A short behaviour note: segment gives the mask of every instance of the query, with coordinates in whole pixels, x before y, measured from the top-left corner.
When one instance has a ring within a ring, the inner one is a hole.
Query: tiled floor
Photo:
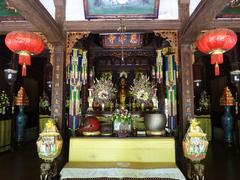
[[[223,143],[218,141],[219,142],[210,143],[210,144],[205,164],[205,168],[206,180],[239,180],[240,178],[240,151],[236,151],[235,147],[229,148],[225,147]]]
[[[10,152],[0,153],[0,180],[39,180],[39,160],[36,152],[36,148],[35,143],[29,143],[24,146],[24,149],[20,150],[16,150],[15,152]],[[220,141],[210,142],[207,158],[205,161],[205,174],[206,172],[205,180],[240,180],[240,152],[238,152],[233,148],[225,148],[224,144]]]
[[[0,180],[39,180],[39,169],[40,165],[39,163],[39,159],[37,155],[37,150],[35,144],[36,143],[29,143],[25,145],[23,149],[12,152],[8,151],[0,154]]]

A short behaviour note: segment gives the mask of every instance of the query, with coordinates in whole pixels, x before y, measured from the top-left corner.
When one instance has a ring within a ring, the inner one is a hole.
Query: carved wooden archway
[[[83,38],[85,38],[89,36],[90,32],[68,32],[67,35],[66,53],[66,64],[67,66],[70,62],[70,54],[72,49],[77,41]]]
[[[54,47],[52,43],[48,42],[47,38],[46,37],[43,33],[39,32],[36,32],[42,39],[46,45],[49,50],[50,56],[50,62],[53,66],[54,51]]]
[[[161,37],[167,40],[170,44],[170,45],[172,48],[175,54],[175,60],[177,65],[179,65],[179,52],[178,54],[179,49],[178,32],[177,30],[155,30],[153,31],[156,36]]]

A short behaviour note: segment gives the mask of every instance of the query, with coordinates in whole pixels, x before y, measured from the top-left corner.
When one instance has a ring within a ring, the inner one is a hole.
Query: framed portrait
[[[118,19],[125,18],[129,19],[142,18],[158,18],[159,4],[159,0],[84,0],[84,4],[85,16],[86,19]]]
[[[12,21],[21,20],[25,20],[24,17],[23,17],[17,12],[16,12],[14,8],[9,7],[7,1],[5,0],[0,0],[0,21]]]
[[[237,1],[230,1],[227,5],[217,16],[217,18],[240,18],[240,2],[239,0]]]

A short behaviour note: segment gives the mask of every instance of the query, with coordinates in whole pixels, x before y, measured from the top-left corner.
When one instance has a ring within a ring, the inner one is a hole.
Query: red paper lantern
[[[220,75],[219,68],[219,64],[222,64],[223,62],[223,53],[233,48],[235,45],[237,41],[237,35],[232,30],[224,28],[220,28],[222,29],[218,29],[210,30],[207,32],[199,36],[196,41],[196,46],[198,49],[200,51],[204,53],[211,54],[211,64],[215,64],[215,74],[216,76]]]
[[[5,43],[8,48],[15,53],[19,54],[19,64],[22,65],[22,76],[26,76],[26,66],[31,65],[31,59],[30,55],[35,55],[41,53],[44,49],[44,43],[42,39],[36,34],[32,32],[14,31],[7,34],[5,39]]]

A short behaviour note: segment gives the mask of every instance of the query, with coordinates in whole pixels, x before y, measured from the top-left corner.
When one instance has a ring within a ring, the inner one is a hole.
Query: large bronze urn
[[[165,132],[166,120],[165,114],[157,113],[146,113],[144,116],[144,122],[146,129],[146,133],[149,135],[163,135]]]

